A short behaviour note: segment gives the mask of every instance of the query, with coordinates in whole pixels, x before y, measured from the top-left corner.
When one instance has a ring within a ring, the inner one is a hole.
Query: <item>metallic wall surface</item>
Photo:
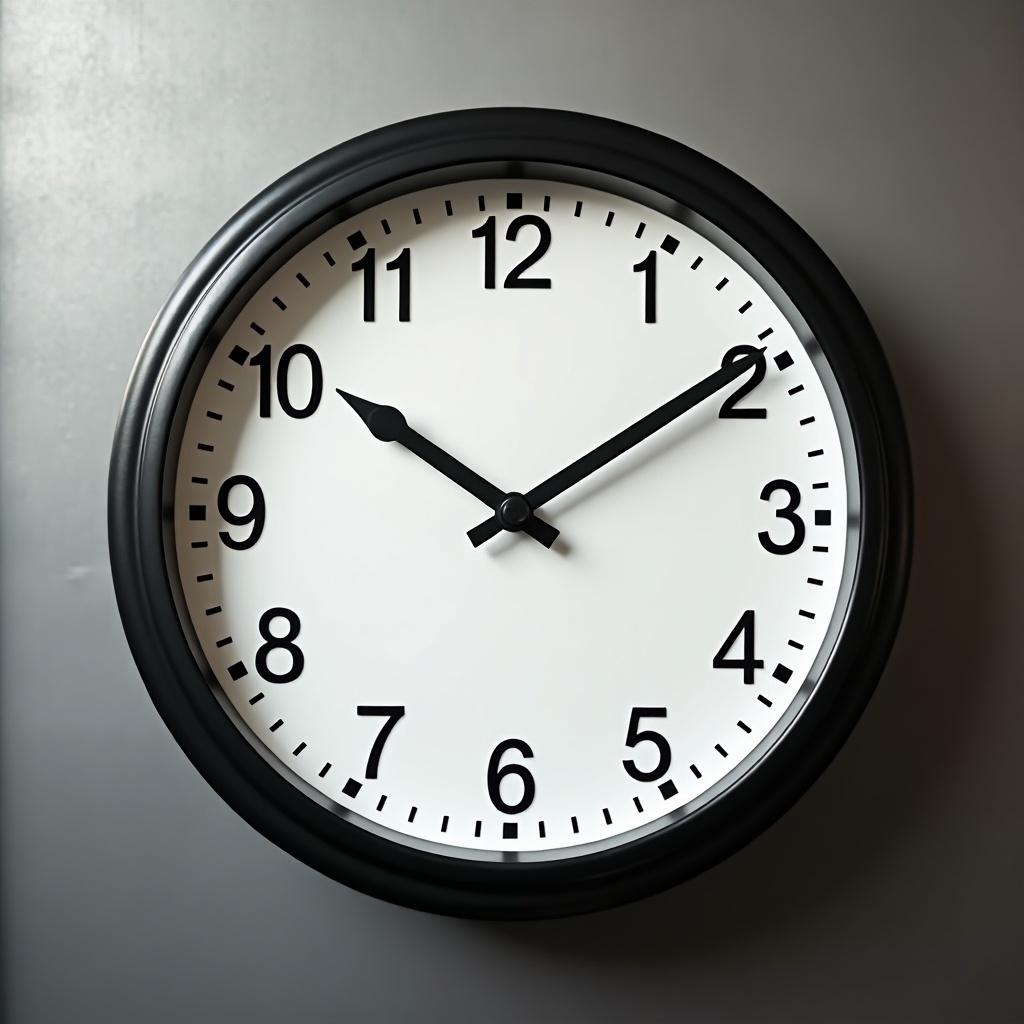
[[[0,256],[0,850],[3,1018],[12,1022],[399,1021],[1007,1021],[1024,1019],[1020,972],[1024,912],[1021,723],[1022,480],[1024,4],[925,0],[686,0],[271,2],[220,0],[1,0],[3,223]],[[374,901],[319,876],[262,839],[205,786],[158,719],[129,656],[115,608],[105,544],[105,475],[117,406],[142,335],[181,269],[228,216],[277,175],[336,142],[388,122],[442,109],[497,104],[553,106],[614,116],[668,134],[720,160],[762,188],[810,232],[840,267],[876,324],[902,395],[914,457],[918,507],[916,557],[905,621],[881,686],[850,742],[806,797],[770,831],[725,863],[664,896],[587,918],[532,924],[473,923],[425,915]]]

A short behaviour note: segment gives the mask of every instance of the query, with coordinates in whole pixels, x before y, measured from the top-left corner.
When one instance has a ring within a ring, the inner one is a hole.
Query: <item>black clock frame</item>
[[[440,113],[383,128],[331,149],[284,176],[241,210],[206,246],[185,272],[150,329],[132,374],[116,431],[109,480],[109,544],[119,609],[135,660],[158,711],[187,756],[219,794],[262,834],[319,871],[364,892],[419,909],[470,917],[529,918],[588,912],[653,893],[704,870],[745,844],[791,806],[836,754],[867,703],[888,655],[901,614],[910,567],[913,492],[908,447],[896,392],[875,334],[852,292],[824,253],[787,215],[738,175],[679,143],[638,128],[590,115],[539,109],[500,108]],[[327,228],[416,179],[473,177],[473,167],[503,168],[503,176],[529,176],[534,165],[553,165],[613,176],[695,211],[745,248],[781,286],[810,327],[827,358],[846,403],[859,462],[861,501],[860,552],[848,611],[828,669],[801,714],[767,757],[728,790],[693,814],[621,846],[544,862],[468,860],[398,845],[347,821],[300,793],[233,726],[209,685],[190,633],[174,568],[169,463],[176,456],[182,423],[181,412],[216,341],[247,299],[289,257]]]

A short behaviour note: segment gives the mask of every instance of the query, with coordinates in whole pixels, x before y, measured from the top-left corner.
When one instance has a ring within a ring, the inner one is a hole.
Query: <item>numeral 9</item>
[[[259,484],[251,477],[244,475],[234,475],[224,480],[218,492],[217,501],[218,510],[221,517],[228,525],[240,527],[252,525],[248,536],[240,540],[235,540],[227,530],[219,531],[219,537],[227,547],[237,550],[243,550],[253,547],[259,539],[265,526],[266,508],[264,496]],[[233,513],[230,507],[230,497],[232,490],[239,487],[244,487],[250,492],[251,506],[248,512],[241,514]]]

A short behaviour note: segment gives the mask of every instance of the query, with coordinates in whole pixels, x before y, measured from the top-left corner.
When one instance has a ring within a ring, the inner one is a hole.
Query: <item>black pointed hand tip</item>
[[[337,388],[337,392],[363,420],[373,436],[382,441],[393,441],[399,439],[408,427],[403,414],[399,410],[389,406],[382,406]]]
[[[379,407],[377,404],[343,390],[337,387],[337,392],[361,418],[368,422],[368,418],[371,413]]]

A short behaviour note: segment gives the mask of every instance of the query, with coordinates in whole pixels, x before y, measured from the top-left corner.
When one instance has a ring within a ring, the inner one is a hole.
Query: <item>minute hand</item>
[[[531,508],[537,509],[584,479],[712,395],[753,367],[766,349],[762,347],[746,358],[729,363],[634,423],[527,492],[525,497]],[[492,516],[469,531],[468,535],[475,548],[502,531],[497,518]]]

